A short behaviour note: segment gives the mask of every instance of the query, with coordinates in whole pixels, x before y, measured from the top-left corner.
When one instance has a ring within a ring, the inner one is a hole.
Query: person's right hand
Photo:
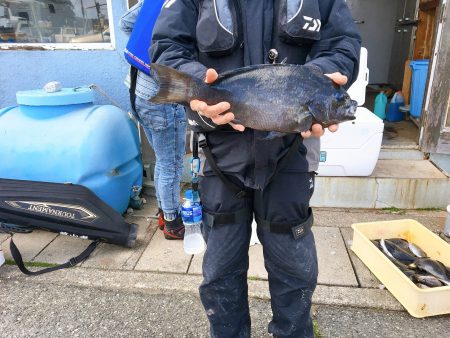
[[[235,117],[232,112],[223,113],[229,110],[231,107],[229,102],[221,102],[214,105],[207,105],[204,101],[196,100],[197,99],[190,101],[190,107],[193,111],[197,111],[201,115],[210,118],[216,125],[230,124],[234,129],[242,132],[246,128],[242,125],[232,123]],[[206,75],[205,82],[209,84],[217,80],[219,74],[213,69],[207,69]]]

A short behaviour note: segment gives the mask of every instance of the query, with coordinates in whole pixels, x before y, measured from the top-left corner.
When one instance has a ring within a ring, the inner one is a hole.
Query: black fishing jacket
[[[344,0],[167,0],[164,5],[154,28],[150,54],[153,62],[163,64],[204,79],[207,68],[214,68],[219,73],[245,66],[271,62],[269,50],[276,49],[277,55],[275,62],[285,61],[289,64],[306,64],[312,67],[318,67],[325,73],[341,72],[349,78],[348,87],[357,76],[361,40],[348,8]],[[268,133],[247,128],[243,133],[235,131],[228,126],[217,126],[211,121],[187,109],[187,119],[194,131],[207,131],[207,139],[219,167],[223,172],[237,177],[248,187],[261,189],[266,186],[279,160],[287,151],[295,136],[294,134],[269,140],[262,140]],[[295,171],[299,172],[316,171],[318,167],[320,142],[316,137],[304,140],[283,171]],[[205,175],[213,174],[207,162],[203,171]]]

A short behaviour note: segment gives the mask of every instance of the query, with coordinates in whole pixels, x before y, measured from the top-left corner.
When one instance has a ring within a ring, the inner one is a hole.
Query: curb
[[[201,276],[195,275],[134,271],[112,270],[106,270],[78,267],[54,272],[50,274],[34,277],[25,276],[14,266],[5,266],[0,269],[0,281],[13,281],[17,282],[62,285],[69,285],[79,287],[119,290],[132,293],[153,294],[169,292],[181,292],[193,294],[198,296],[198,288],[202,280]],[[368,308],[398,311],[405,311],[400,303],[386,290],[365,288],[318,285],[313,296],[313,305],[329,305]],[[259,280],[248,280],[249,297],[266,300],[271,300],[267,281]]]

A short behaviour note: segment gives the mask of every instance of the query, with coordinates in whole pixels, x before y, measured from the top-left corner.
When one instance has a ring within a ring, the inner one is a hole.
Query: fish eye
[[[345,100],[345,96],[344,93],[340,92],[336,92],[335,95],[335,97],[337,101],[341,101]]]

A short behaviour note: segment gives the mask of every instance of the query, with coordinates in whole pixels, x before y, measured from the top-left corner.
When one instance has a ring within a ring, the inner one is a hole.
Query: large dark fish
[[[304,66],[279,64],[275,65],[258,65],[241,68],[223,74],[210,86],[199,79],[164,66],[156,64],[151,64],[152,70],[156,76],[160,91],[150,101],[156,103],[177,103],[189,106],[189,102],[194,99],[203,101],[210,105],[225,101],[230,102],[231,110],[235,116],[234,122],[258,130],[285,133],[296,133],[309,130],[313,123],[319,123],[324,127],[341,122],[355,119],[354,114],[358,104],[351,99],[344,89],[333,84],[331,80],[316,69]]]

